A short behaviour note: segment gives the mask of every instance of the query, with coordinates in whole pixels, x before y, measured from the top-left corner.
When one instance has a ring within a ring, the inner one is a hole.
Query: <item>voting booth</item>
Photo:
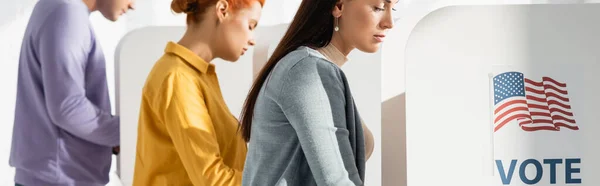
[[[600,70],[600,4],[580,5],[514,5],[492,6],[455,6],[438,9],[422,19],[412,31],[406,46],[406,101],[407,181],[409,186],[428,185],[470,185],[474,186],[517,185],[580,185],[593,186],[600,185],[600,149],[597,144],[600,139],[600,124],[599,103],[600,85],[597,81]]]

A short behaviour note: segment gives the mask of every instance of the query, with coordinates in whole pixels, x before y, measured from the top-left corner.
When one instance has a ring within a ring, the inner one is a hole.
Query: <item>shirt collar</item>
[[[214,65],[207,62],[191,51],[185,47],[173,42],[168,42],[168,43],[165,49],[165,53],[170,53],[180,57],[181,58],[186,62],[191,65],[198,70],[203,73],[206,73],[209,69],[214,69]]]

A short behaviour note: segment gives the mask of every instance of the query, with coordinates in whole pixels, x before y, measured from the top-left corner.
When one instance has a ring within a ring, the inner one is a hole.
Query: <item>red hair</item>
[[[187,23],[198,22],[202,19],[202,15],[208,6],[216,4],[220,0],[173,0],[171,4],[171,9],[176,13],[183,13],[187,14]],[[259,2],[261,6],[264,6],[265,0],[226,0],[229,4],[231,10],[235,11],[244,8],[248,7],[254,2]]]
[[[249,7],[251,4],[252,3],[256,1],[260,3],[261,7],[265,5],[264,4],[265,0],[227,0],[227,1],[231,6],[233,11],[234,10],[238,10],[244,8]]]

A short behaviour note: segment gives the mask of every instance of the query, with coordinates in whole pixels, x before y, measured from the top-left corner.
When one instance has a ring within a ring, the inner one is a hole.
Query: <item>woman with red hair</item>
[[[247,149],[245,141],[237,133],[238,121],[230,112],[222,96],[215,70],[215,65],[210,62],[217,57],[234,63],[254,43],[252,35],[259,19],[264,0],[173,0],[171,6],[174,13],[183,13],[187,15],[187,29],[184,35],[177,43],[169,42],[166,47],[164,55],[157,61],[148,76],[143,89],[139,120],[135,169],[133,185],[140,186],[177,185],[212,186],[234,186],[241,185],[242,175]]]

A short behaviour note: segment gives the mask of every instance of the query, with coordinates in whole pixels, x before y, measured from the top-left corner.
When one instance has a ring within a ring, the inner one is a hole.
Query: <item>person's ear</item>
[[[343,9],[344,4],[343,0],[338,0],[338,1],[334,7],[332,11],[332,15],[336,18],[337,18],[341,17]]]
[[[217,15],[216,14],[219,23],[224,21],[228,14],[230,7],[229,3],[225,0],[219,0],[215,5],[216,11],[215,11]]]

